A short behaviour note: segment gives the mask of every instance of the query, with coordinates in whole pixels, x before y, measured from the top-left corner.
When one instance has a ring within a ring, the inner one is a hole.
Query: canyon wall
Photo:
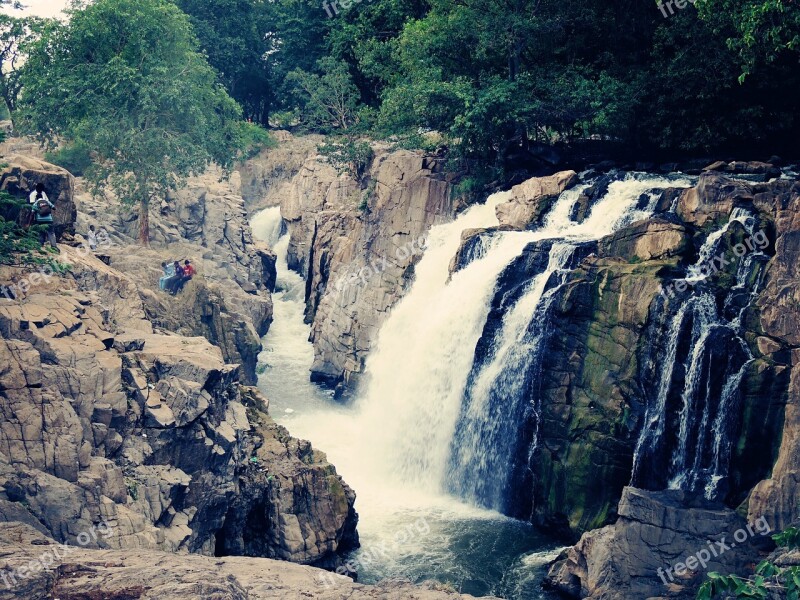
[[[4,418],[0,433],[0,513],[5,521],[22,522],[57,542],[85,545],[86,532],[105,531],[103,536],[94,535],[88,546],[125,550],[140,549],[267,557],[330,568],[339,565],[341,554],[357,546],[355,495],[322,454],[271,421],[267,399],[247,384],[255,378],[230,359],[244,358],[243,342],[252,345],[251,370],[271,313],[270,289],[274,284],[274,257],[269,249],[252,242],[241,197],[214,173],[195,180],[154,218],[154,247],[144,249],[133,243],[134,227],[125,210],[110,199],[72,193],[76,183],[67,172],[33,159],[12,157],[3,184],[17,195],[41,179],[58,192],[55,216],[67,220],[59,253],[51,258],[61,265],[0,266],[0,409]],[[191,258],[201,272],[177,298],[156,291],[162,257]],[[103,234],[96,254],[79,243],[90,222]],[[70,235],[77,211],[78,234]]]
[[[289,265],[307,279],[307,318],[312,325],[312,340],[315,350],[312,379],[343,391],[352,389],[363,371],[365,359],[388,312],[401,296],[413,275],[413,266],[424,250],[426,234],[430,227],[451,219],[458,204],[452,193],[455,176],[444,171],[444,158],[375,145],[375,156],[361,181],[346,174],[340,174],[318,155],[306,160],[281,202],[281,212],[290,233]]]

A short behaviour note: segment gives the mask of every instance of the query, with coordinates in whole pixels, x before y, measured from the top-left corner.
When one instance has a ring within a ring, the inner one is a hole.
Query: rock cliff
[[[361,182],[345,174],[339,176],[334,168],[318,156],[307,158],[281,203],[281,212],[290,233],[289,265],[303,275],[307,282],[307,318],[312,324],[312,339],[315,350],[312,379],[341,389],[352,388],[363,369],[364,360],[389,309],[397,302],[413,273],[413,267],[424,249],[426,233],[434,225],[451,219],[458,205],[453,197],[453,175],[445,172],[443,158],[402,150],[392,151],[387,147],[375,145],[375,157]]]
[[[109,232],[111,243],[102,249],[116,269],[129,275],[138,285],[148,319],[158,328],[186,335],[203,336],[221,348],[226,362],[242,364],[242,381],[255,385],[255,371],[261,338],[267,331],[272,319],[272,303],[270,293],[275,284],[275,256],[265,244],[253,240],[241,191],[238,172],[225,181],[221,172],[213,171],[191,179],[186,187],[173,194],[151,213],[151,247],[143,248],[136,244],[137,224],[134,215],[109,195],[94,197],[87,192],[82,181],[78,181],[76,201],[80,209],[77,224],[78,231],[85,235],[89,225]],[[198,275],[182,294],[174,298],[158,290],[162,261],[187,260],[195,265]]]
[[[268,415],[268,400],[246,384],[254,381],[255,357],[271,317],[270,291],[275,285],[274,256],[268,248],[252,241],[237,181],[221,181],[217,172],[193,180],[153,217],[154,247],[141,249],[133,240],[134,225],[127,211],[111,198],[91,198],[67,171],[28,157],[11,156],[2,177],[3,189],[20,196],[41,180],[56,203],[55,217],[63,222],[58,271],[49,266],[0,266],[0,412],[0,513],[2,520],[20,522],[59,542],[129,551],[139,549],[267,557],[330,568],[338,566],[341,554],[357,546],[355,495],[322,454],[274,423]],[[162,258],[191,258],[201,273],[175,298],[156,291]],[[77,245],[91,223],[103,233],[97,254]],[[77,215],[78,234],[71,236]],[[13,597],[34,597],[17,591]]]
[[[141,303],[138,311],[130,310],[131,298],[120,299],[123,309],[102,303],[130,279],[93,257],[75,256],[78,252],[63,246],[62,260],[73,263],[73,274],[38,284],[20,301],[0,300],[0,350],[4,367],[0,377],[4,426],[0,432],[4,516],[28,523],[60,541],[74,542],[80,533],[103,521],[113,527],[113,535],[102,540],[103,547],[184,550],[209,554],[251,554],[332,567],[338,553],[356,545],[354,495],[320,454],[293,438],[269,420],[266,401],[253,389],[240,387],[238,366],[225,363],[220,350],[203,338],[151,333],[146,326],[120,333],[114,321],[146,323]],[[102,291],[85,291],[84,269],[92,269]]]

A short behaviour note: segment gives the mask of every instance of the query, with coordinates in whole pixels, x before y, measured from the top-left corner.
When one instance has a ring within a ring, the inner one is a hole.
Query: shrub
[[[374,153],[369,143],[365,141],[357,141],[348,137],[341,140],[323,144],[318,146],[318,150],[340,174],[347,173],[357,180],[361,179],[372,161]]]

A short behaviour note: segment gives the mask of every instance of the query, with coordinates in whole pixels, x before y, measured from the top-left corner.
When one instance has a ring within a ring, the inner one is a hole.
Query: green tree
[[[38,40],[47,24],[45,20],[34,17],[24,18],[13,17],[0,12],[0,94],[8,109],[12,114],[16,109],[17,99],[21,88],[20,79],[21,67],[27,56],[27,51],[34,42]]]
[[[317,69],[321,74],[307,72],[301,69],[295,70],[287,76],[287,84],[294,86],[302,109],[302,119],[305,124],[313,128],[325,131],[340,130],[345,131],[359,123],[359,114],[360,94],[351,77],[346,64],[331,57],[326,57],[317,62]]]
[[[772,63],[791,53],[795,54],[793,63],[797,63],[797,53],[800,49],[800,7],[795,0],[701,0],[698,5],[701,16],[713,26],[716,31],[726,33],[729,47],[737,52],[742,62],[741,82],[745,79],[759,63]]]
[[[274,63],[270,58],[277,50],[274,37],[268,34],[269,11],[273,9],[271,3],[260,0],[175,0],[179,7],[189,15],[203,51],[207,54],[209,62],[220,74],[223,83],[231,96],[240,103],[244,110],[245,117],[265,126],[269,125],[269,117],[274,101],[274,81],[270,71]]]
[[[183,184],[188,176],[201,173],[213,162],[229,169],[242,145],[241,109],[217,82],[217,76],[198,49],[198,43],[187,16],[168,0],[97,0],[89,5],[73,7],[69,22],[52,28],[32,51],[23,71],[19,122],[23,130],[36,134],[50,148],[60,141],[82,142],[92,148],[93,165],[86,174],[98,191],[109,186],[125,204],[139,204],[140,242],[149,243],[149,205],[154,199]]]

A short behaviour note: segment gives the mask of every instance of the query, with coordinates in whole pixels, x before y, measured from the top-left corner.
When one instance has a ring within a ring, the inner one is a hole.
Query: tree
[[[21,66],[24,62],[29,48],[41,35],[46,25],[46,21],[37,17],[23,18],[16,18],[0,12],[0,95],[5,102],[9,112],[13,113],[16,109],[16,105],[21,86],[20,81]]]
[[[54,25],[34,48],[23,70],[19,125],[23,130],[35,134],[48,148],[64,141],[86,143],[92,150],[93,166],[85,173],[98,191],[110,187],[124,204],[139,204],[140,243],[149,244],[149,206],[153,199],[183,184],[187,177],[203,172],[211,162],[229,169],[242,145],[241,109],[217,81],[217,75],[198,49],[198,43],[187,16],[169,0],[97,0],[87,5],[74,4],[68,23]]]
[[[299,69],[287,75],[287,82],[298,91],[303,109],[303,120],[309,126],[326,131],[338,129],[344,131],[357,124],[360,97],[358,89],[353,82],[346,64],[331,57],[326,57],[317,62],[317,68],[322,74],[310,73]]]
[[[771,63],[792,52],[796,54],[800,49],[800,8],[795,0],[701,0],[698,5],[701,16],[713,26],[716,31],[728,33],[728,46],[737,52],[742,62],[742,73],[739,79],[743,81],[759,63]],[[793,62],[797,64],[797,55]]]
[[[271,76],[270,56],[276,51],[273,37],[267,34],[270,4],[261,0],[175,0],[179,7],[189,15],[202,48],[207,55],[209,62],[220,74],[223,83],[231,96],[242,105],[246,117],[267,127],[274,99],[274,82]]]

